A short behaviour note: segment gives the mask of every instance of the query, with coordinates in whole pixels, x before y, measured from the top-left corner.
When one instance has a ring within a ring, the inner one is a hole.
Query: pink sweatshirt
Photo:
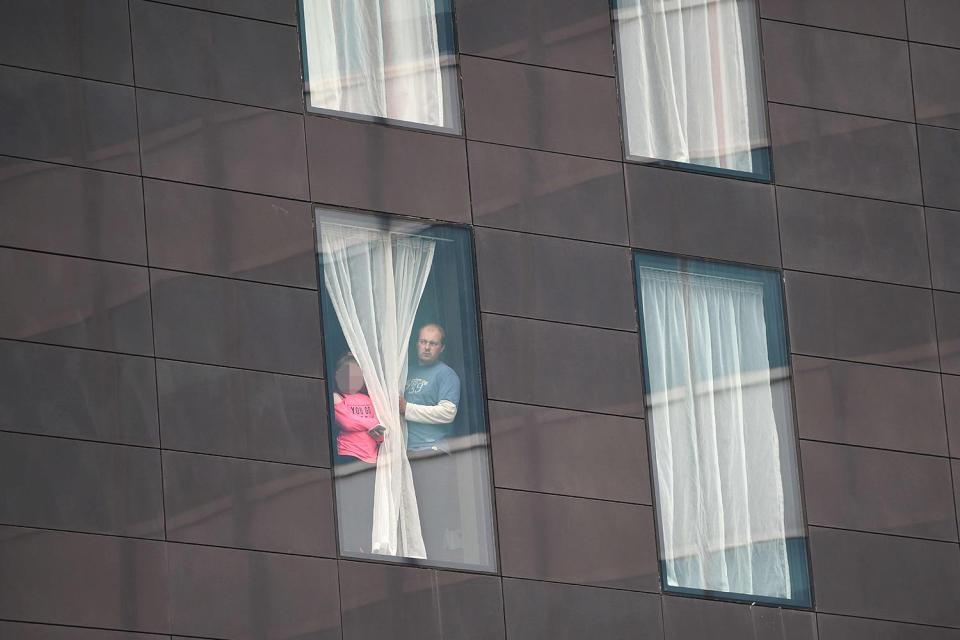
[[[339,455],[354,457],[368,463],[375,463],[377,459],[377,451],[383,436],[375,438],[367,432],[380,424],[369,395],[361,393],[342,395],[342,401],[335,404],[335,419],[338,427],[337,440],[337,450]]]

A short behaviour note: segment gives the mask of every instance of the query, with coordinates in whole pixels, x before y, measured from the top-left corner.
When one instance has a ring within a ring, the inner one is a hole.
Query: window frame
[[[767,137],[767,146],[753,149],[751,153],[762,155],[764,171],[747,172],[730,169],[631,154],[628,145],[628,136],[629,120],[623,85],[624,68],[617,14],[621,0],[609,0],[610,20],[613,36],[614,62],[623,145],[623,159],[625,163],[656,167],[692,173],[710,175],[766,184],[775,182],[775,171],[773,159],[773,144],[770,120],[762,30],[762,18],[760,14],[759,0],[750,0],[756,8],[755,19],[758,47],[758,57],[762,111],[762,117]]]
[[[455,122],[450,126],[440,126],[399,119],[312,106],[310,100],[309,77],[309,65],[306,42],[307,36],[304,15],[304,0],[297,0],[298,18],[297,24],[299,47],[298,54],[301,66],[301,75],[302,95],[305,115],[379,125],[405,130],[434,133],[440,135],[460,138],[464,138],[464,110],[461,71],[461,58],[458,33],[456,0],[443,0],[450,5],[450,33],[452,48],[451,55],[453,59],[452,72],[453,80],[449,82],[452,102],[450,113],[444,112],[445,117],[455,118]]]
[[[476,241],[473,225],[469,224],[311,202],[311,214],[313,251],[317,277],[317,297],[324,362],[324,398],[327,421],[324,436],[327,440],[330,462],[331,493],[334,518],[334,536],[338,559],[379,564],[439,570],[450,570],[469,574],[499,576],[502,568],[499,535],[495,474],[493,462],[489,404],[478,280]],[[474,286],[470,301],[475,312],[479,390],[483,415],[482,426],[487,439],[483,456],[487,471],[486,488],[490,497],[490,518],[492,549],[492,565],[487,568],[475,565],[433,562],[428,558],[424,559],[374,554],[357,554],[342,550],[340,536],[340,515],[338,507],[335,468],[336,442],[332,435],[335,422],[334,407],[328,385],[331,365],[326,348],[327,338],[324,312],[324,282],[322,259],[318,240],[319,216],[324,213],[339,215],[345,218],[362,217],[404,227],[443,226],[465,230]]]
[[[816,596],[813,578],[809,520],[807,514],[798,422],[797,418],[793,358],[787,312],[784,273],[780,268],[681,254],[634,248],[631,252],[631,264],[638,328],[638,338],[642,372],[647,446],[649,461],[649,472],[657,554],[657,561],[661,590],[666,595],[720,602],[738,603],[812,612],[816,607]],[[790,419],[782,435],[791,438],[799,504],[799,524],[804,534],[803,545],[804,556],[802,565],[807,581],[807,601],[802,601],[739,593],[667,585],[662,538],[653,428],[649,423],[650,408],[648,400],[650,396],[648,363],[639,270],[643,256],[674,260],[681,267],[687,262],[730,267],[740,270],[776,274],[778,285],[779,319],[782,324],[785,367],[789,377],[789,398]]]

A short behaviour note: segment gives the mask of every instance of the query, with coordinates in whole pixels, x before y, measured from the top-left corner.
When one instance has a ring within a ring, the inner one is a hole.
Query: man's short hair
[[[441,344],[445,344],[445,340],[446,336],[445,330],[439,323],[433,322],[423,324],[418,331],[418,335],[424,329],[430,327],[434,327],[438,329],[441,335]]]

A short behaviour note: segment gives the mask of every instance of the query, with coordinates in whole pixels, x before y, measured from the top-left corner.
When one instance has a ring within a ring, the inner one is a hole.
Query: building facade
[[[437,16],[399,16],[398,3],[298,0],[0,0],[0,640],[553,639],[960,640],[960,3],[955,0],[728,0],[666,3],[646,0],[461,0],[424,2]],[[633,20],[655,4],[654,15],[706,15],[635,35]],[[372,419],[351,448],[341,408]],[[383,25],[379,42],[359,44],[374,23],[403,25],[420,50]],[[377,87],[367,83],[372,52],[395,61]],[[710,332],[734,326],[740,361]],[[717,125],[694,152],[694,115]],[[423,390],[436,375],[452,389],[431,400]],[[705,444],[678,437],[716,434],[709,472]],[[666,51],[687,62],[659,77]],[[716,91],[705,102],[684,81]],[[741,94],[746,117],[730,107]]]

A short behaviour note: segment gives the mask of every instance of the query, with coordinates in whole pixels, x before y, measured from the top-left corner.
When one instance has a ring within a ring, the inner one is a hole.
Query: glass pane
[[[779,272],[637,252],[636,271],[639,292],[648,424],[655,475],[657,518],[665,590],[808,606],[810,602],[806,542],[797,468],[788,357]]]
[[[309,107],[313,110],[346,114],[363,119],[398,121],[429,129],[459,131],[460,125],[453,23],[450,0],[375,0],[359,2],[355,0],[301,0],[301,15],[305,77]]]
[[[461,226],[424,224],[399,219],[318,209],[316,214],[322,307],[341,554],[442,566],[491,570],[496,569],[487,424],[481,374],[472,246],[469,230]]]
[[[627,152],[632,158],[705,167],[724,173],[740,174],[767,180],[770,176],[769,147],[761,73],[757,15],[754,0],[615,0],[615,16]]]

